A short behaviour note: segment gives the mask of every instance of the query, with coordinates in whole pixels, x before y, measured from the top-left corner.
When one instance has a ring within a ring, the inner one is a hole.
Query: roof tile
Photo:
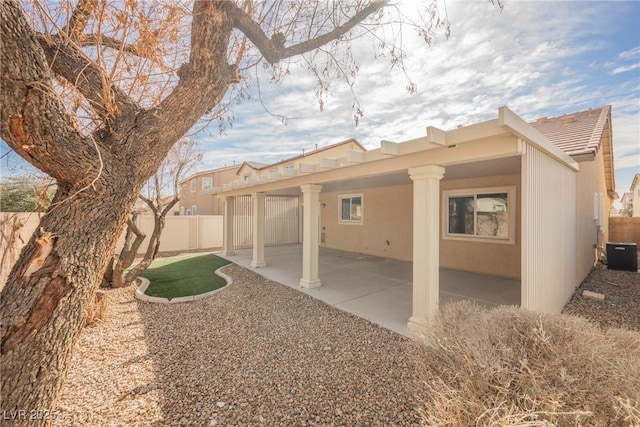
[[[572,156],[597,152],[610,110],[610,105],[602,107],[569,114],[553,118],[543,117],[534,122],[530,123],[533,127],[543,134],[553,143],[561,149],[567,154]]]

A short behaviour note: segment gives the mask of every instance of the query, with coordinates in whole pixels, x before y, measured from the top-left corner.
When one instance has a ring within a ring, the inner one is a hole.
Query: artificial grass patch
[[[218,289],[226,285],[226,281],[213,272],[223,266],[229,264],[229,261],[211,254],[205,255],[174,259],[156,260],[151,265],[141,276],[149,279],[150,283],[145,293],[146,295],[171,299],[179,297],[198,295]]]

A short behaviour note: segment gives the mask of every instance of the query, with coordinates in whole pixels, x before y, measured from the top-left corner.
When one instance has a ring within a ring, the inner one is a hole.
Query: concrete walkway
[[[319,267],[319,275],[323,285],[319,288],[307,289],[298,286],[302,273],[302,245],[281,246],[265,247],[266,268],[251,268],[252,249],[237,250],[235,255],[222,257],[253,271],[267,278],[306,293],[327,303],[399,333],[407,335],[406,325],[412,311],[412,263],[367,255],[320,248]],[[507,305],[520,305],[520,285],[519,281],[440,268],[440,305],[464,299],[469,299],[486,306]]]

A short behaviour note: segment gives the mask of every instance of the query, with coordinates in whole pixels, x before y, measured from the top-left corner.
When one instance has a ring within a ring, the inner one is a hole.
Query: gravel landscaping
[[[212,298],[196,302],[172,305],[159,305],[134,301],[132,288],[109,290],[106,320],[84,330],[79,340],[58,408],[60,425],[184,425],[205,426],[226,425],[419,425],[418,394],[420,387],[413,362],[418,350],[411,340],[282,285],[267,280],[238,266],[230,265],[223,270],[234,279],[233,284]]]
[[[600,324],[603,328],[614,327],[620,327],[640,332],[640,273],[627,271],[611,270],[601,265],[594,269],[576,291],[562,313],[580,316]],[[582,295],[585,290],[602,294],[606,297],[603,301],[587,298]]]
[[[134,299],[132,287],[107,291],[108,306],[105,320],[84,329],[77,345],[59,403],[57,425],[136,426],[332,425],[355,426],[420,425],[420,395],[424,390],[416,375],[415,360],[420,351],[411,340],[282,285],[272,282],[236,265],[223,269],[235,282],[212,298],[186,304],[162,305],[140,302]],[[640,331],[640,274],[598,269],[592,273],[569,303],[565,311],[599,321],[604,326],[620,325]],[[588,300],[580,295],[583,289],[606,293],[605,301]]]

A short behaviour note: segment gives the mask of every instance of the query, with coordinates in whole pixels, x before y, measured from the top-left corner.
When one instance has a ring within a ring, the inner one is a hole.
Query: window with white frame
[[[293,164],[289,164],[289,165],[284,166],[284,170],[292,170],[294,169],[294,165]]]
[[[196,179],[192,179],[190,182],[190,192],[196,192]]]
[[[248,181],[251,177],[251,173],[246,173],[245,175],[244,173],[243,179],[244,181]]]
[[[192,205],[191,212],[192,215],[197,215],[197,205]]]
[[[205,192],[211,191],[212,187],[212,178],[202,178],[202,191]]]
[[[339,195],[339,223],[358,224],[362,224],[363,218],[363,195],[359,194]]]
[[[516,210],[515,203],[515,187],[499,187],[475,189],[443,191],[443,205],[444,209],[443,238],[454,239],[485,240],[503,243],[515,243],[515,214]]]

